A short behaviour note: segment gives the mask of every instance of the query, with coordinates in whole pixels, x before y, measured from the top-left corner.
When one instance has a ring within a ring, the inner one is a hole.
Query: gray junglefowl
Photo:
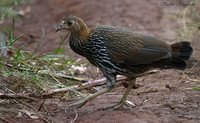
[[[69,39],[69,44],[71,48],[74,52],[87,58],[90,62],[92,64],[99,68],[107,80],[107,88],[88,96],[81,101],[76,103],[77,107],[81,107],[83,105],[89,100],[93,99],[97,96],[109,91],[115,86],[116,80],[116,75],[123,75],[127,77],[129,81],[129,85],[122,98],[118,104],[112,107],[116,108],[120,107],[127,102],[126,101],[128,95],[131,89],[135,84],[136,76],[154,68],[169,69],[169,68],[180,69],[185,69],[186,65],[185,61],[189,59],[193,51],[190,42],[184,41],[170,44],[166,41],[157,37],[139,32],[129,27],[124,27],[104,25],[98,25],[90,29],[86,24],[81,18],[71,15],[66,17],[57,28],[57,31],[63,30],[67,30],[71,33]]]

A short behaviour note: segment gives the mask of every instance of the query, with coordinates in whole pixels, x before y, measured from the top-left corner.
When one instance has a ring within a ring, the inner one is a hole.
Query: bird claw
[[[102,109],[103,110],[111,109],[114,110],[121,108],[125,105],[129,108],[131,108],[131,109],[135,107],[136,105],[130,101],[126,100],[125,102],[120,102],[116,104]]]
[[[123,107],[125,105],[130,108],[134,108],[136,105],[130,101],[126,100],[125,102],[119,102],[118,104],[114,105],[114,108],[112,109],[117,109]]]
[[[81,99],[74,103],[68,106],[69,107],[80,108],[84,105],[89,101],[100,95],[105,93],[111,90],[108,88],[104,88],[106,89],[103,89],[93,94],[90,94],[85,97],[82,99]]]
[[[127,106],[132,108],[136,107],[136,105],[130,101],[126,100],[125,103]]]
[[[68,107],[70,108],[71,107],[76,108],[80,108],[86,104],[88,102],[89,98],[86,96],[85,98],[81,99],[76,102],[69,105]]]

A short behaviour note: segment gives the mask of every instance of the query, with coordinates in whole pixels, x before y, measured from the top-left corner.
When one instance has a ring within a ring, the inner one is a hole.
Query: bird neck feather
[[[80,55],[84,55],[82,51],[81,50],[84,45],[85,44],[89,42],[89,40],[92,30],[88,28],[84,28],[84,30],[82,27],[82,30],[78,32],[71,32],[71,35],[69,41],[70,46],[72,49],[74,51]]]
[[[86,26],[87,27],[82,27],[81,26],[80,31],[76,32],[72,32],[71,35],[71,37],[72,35],[74,39],[77,39],[73,41],[76,41],[73,43],[78,43],[79,45],[83,45],[83,44],[88,42],[90,40],[88,40],[90,37],[92,30]]]

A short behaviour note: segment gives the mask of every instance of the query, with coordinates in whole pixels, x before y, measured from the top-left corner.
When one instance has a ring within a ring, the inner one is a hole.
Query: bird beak
[[[64,21],[62,21],[61,24],[55,27],[56,31],[57,32],[64,29],[68,29],[68,27],[66,27],[65,23],[64,25]]]
[[[63,29],[64,29],[62,25],[57,26],[55,27],[56,31],[57,32]]]

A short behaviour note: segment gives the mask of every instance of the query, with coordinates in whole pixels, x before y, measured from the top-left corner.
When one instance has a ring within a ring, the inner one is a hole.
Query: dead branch
[[[94,87],[99,86],[106,84],[105,78],[97,80],[96,80],[81,84],[82,85],[75,85],[70,87],[62,88],[51,90],[49,90],[49,91],[45,93],[40,96],[42,98],[49,98],[54,97],[52,96],[57,94],[64,93],[65,93],[69,91],[76,90],[83,90]],[[128,79],[124,78],[121,77],[117,79],[117,82],[126,80]]]
[[[94,87],[104,85],[106,84],[106,79],[104,78],[101,79],[92,81],[89,81],[89,82],[78,85],[76,85],[68,87],[56,89],[50,90],[49,91],[44,93],[40,95],[28,94],[21,94],[11,93],[7,94],[3,93],[0,93],[0,99],[29,99],[35,101],[39,101],[36,99],[43,99],[52,98],[54,95],[64,93],[71,91],[79,91]],[[121,77],[117,77],[117,85],[121,85],[124,83],[121,81],[127,81],[127,78],[120,76]],[[135,77],[145,76],[143,75],[152,74],[158,72],[158,70],[151,70],[153,71],[149,71],[143,74],[138,75]]]
[[[0,99],[27,99],[35,101],[38,101],[36,98],[32,97],[28,94],[24,94],[14,93],[4,94],[6,93],[0,93]]]
[[[102,85],[106,83],[105,80],[106,79],[99,79],[101,80],[97,80],[86,83],[84,83],[80,85],[76,85],[64,88],[57,89],[51,90],[50,90],[47,92],[41,95],[28,94],[14,93],[0,93],[0,99],[27,99],[35,101],[38,101],[38,97],[40,99],[52,98],[54,95],[62,93],[65,93],[72,90],[83,90],[88,88],[92,88],[93,87]],[[121,81],[125,79],[120,79],[117,81]]]
[[[99,86],[106,84],[106,78],[102,78],[102,79],[91,81],[90,81],[86,83],[84,83],[80,85],[75,85],[70,87],[62,88],[51,90],[50,90],[47,92],[41,95],[42,98],[46,98],[51,97],[54,95],[58,94],[59,93],[65,93],[72,90],[83,90],[94,87]],[[137,75],[136,77],[138,77],[150,74],[156,73],[159,71],[157,70],[153,70],[146,72],[142,74]],[[119,76],[118,78],[117,76],[117,82],[123,81],[127,81],[127,78],[123,76]]]

